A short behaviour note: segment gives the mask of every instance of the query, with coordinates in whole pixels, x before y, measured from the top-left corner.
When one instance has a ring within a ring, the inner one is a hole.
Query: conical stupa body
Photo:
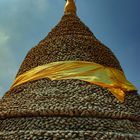
[[[48,78],[43,78],[41,79],[27,82],[16,87],[8,91],[0,101],[0,139],[5,140],[34,139],[39,140],[46,139],[55,140],[59,139],[78,140],[102,140],[100,139],[109,140],[121,140],[125,139],[136,140],[140,139],[140,96],[135,92],[126,93],[126,95],[124,103],[120,103],[111,93],[108,89],[100,86],[76,79],[58,80],[51,80]],[[36,67],[53,62],[66,61],[86,61],[93,62],[122,71],[122,69],[118,61],[110,49],[97,40],[93,34],[86,25],[85,26],[75,14],[65,14],[55,28],[36,46],[29,51],[21,66],[17,75],[18,76]]]

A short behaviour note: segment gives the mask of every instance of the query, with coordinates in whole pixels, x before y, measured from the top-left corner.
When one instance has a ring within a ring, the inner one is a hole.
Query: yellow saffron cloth
[[[135,86],[127,80],[123,72],[114,68],[104,66],[93,62],[81,61],[58,61],[60,62],[55,62],[36,67],[18,76],[15,80],[11,88],[12,89],[15,87],[27,82],[36,80],[44,78],[48,78],[52,80],[74,79],[78,79],[81,80],[107,88],[119,101],[123,102],[125,97],[125,92],[129,91],[133,91],[137,90]]]

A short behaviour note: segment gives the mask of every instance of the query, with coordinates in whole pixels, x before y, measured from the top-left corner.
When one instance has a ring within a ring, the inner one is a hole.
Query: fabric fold
[[[132,91],[137,91],[137,89],[132,83],[127,80],[123,72],[117,69],[109,67],[106,67],[97,63],[93,62],[81,61],[58,61],[60,62],[55,62],[36,67],[18,76],[15,80],[11,88],[11,89],[15,88],[15,87],[25,83],[28,82],[44,78],[48,78],[52,80],[56,80],[73,79],[77,79],[85,81],[90,83],[95,84],[108,89],[120,102],[124,102],[125,94],[125,92]]]

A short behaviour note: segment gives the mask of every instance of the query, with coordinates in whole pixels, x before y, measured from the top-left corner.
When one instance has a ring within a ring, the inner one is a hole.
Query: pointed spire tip
[[[65,15],[70,14],[76,15],[76,11],[77,11],[76,7],[75,2],[74,0],[66,0],[66,4],[64,9],[64,13]]]

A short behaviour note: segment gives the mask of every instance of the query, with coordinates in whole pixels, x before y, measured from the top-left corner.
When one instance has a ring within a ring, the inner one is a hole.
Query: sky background
[[[31,48],[38,44],[38,42],[44,38],[59,21],[63,14],[63,8],[65,4],[65,0],[0,0],[0,97],[4,96],[3,95],[10,87],[21,64],[27,53]],[[78,15],[81,19],[91,30],[94,34],[99,40],[110,48],[115,54],[119,60],[128,80],[130,80],[140,91],[140,0],[76,0]]]

